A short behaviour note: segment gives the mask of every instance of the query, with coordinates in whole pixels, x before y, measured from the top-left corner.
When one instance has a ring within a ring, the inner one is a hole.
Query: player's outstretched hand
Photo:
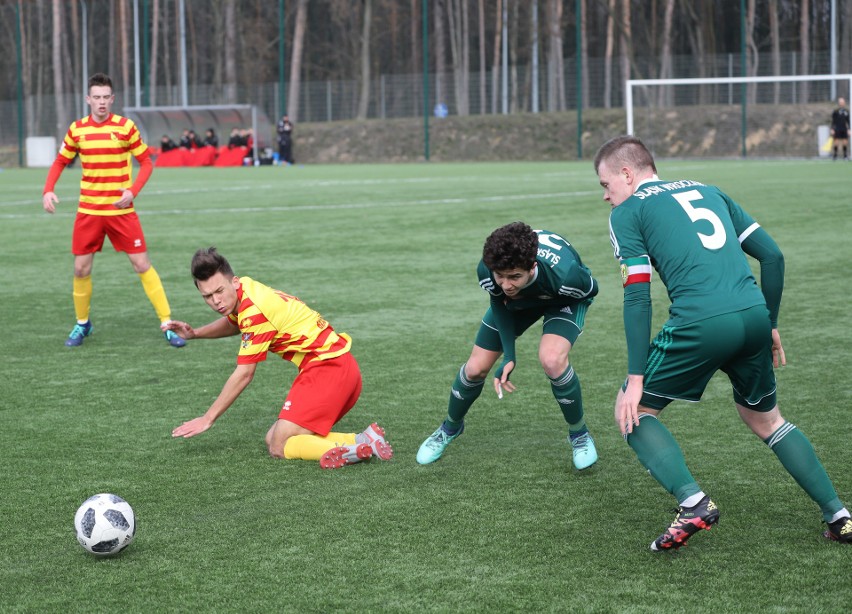
[[[777,329],[772,329],[772,347],[773,363],[775,367],[784,366],[786,365],[786,359],[783,347],[780,338],[780,334]]]
[[[508,379],[515,366],[514,361],[509,361],[500,366],[494,378],[494,389],[500,399],[503,397],[503,392],[514,392],[516,388],[513,383]]]
[[[175,332],[184,339],[192,339],[196,337],[195,330],[186,322],[175,320],[170,320],[161,324],[161,330],[165,331],[167,330],[171,330]]]
[[[53,191],[43,194],[43,207],[46,212],[51,214],[55,212],[56,204],[60,201]]]
[[[212,426],[213,422],[205,416],[201,416],[189,421],[188,421],[177,427],[172,432],[172,437],[178,437],[189,438],[204,432]]]

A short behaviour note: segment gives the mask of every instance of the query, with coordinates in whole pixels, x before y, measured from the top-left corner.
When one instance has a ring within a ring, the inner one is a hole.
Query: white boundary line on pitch
[[[523,200],[534,200],[579,197],[600,194],[599,190],[592,191],[562,192],[555,193],[500,196],[489,196],[470,198],[438,199],[407,201],[384,201],[376,203],[346,203],[322,205],[262,206],[209,208],[201,209],[177,209],[157,211],[146,210],[137,212],[139,216],[178,215],[203,215],[219,213],[260,213],[298,211],[333,210],[379,208],[406,206],[449,205],[466,203],[487,202],[507,202]],[[0,219],[24,219],[38,217],[45,217],[49,215],[41,211],[31,213],[19,214],[0,214]],[[76,211],[70,212],[53,213],[51,217],[72,217],[76,215]]]

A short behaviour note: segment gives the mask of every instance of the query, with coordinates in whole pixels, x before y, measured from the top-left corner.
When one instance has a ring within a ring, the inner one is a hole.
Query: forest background
[[[83,68],[112,75],[117,95],[116,111],[138,99],[144,105],[256,104],[273,121],[285,111],[297,122],[415,118],[443,103],[451,117],[622,108],[626,79],[758,75],[801,75],[852,72],[852,3],[819,0],[277,0],[0,0],[0,151],[15,151],[19,134],[62,136],[71,120],[86,113]],[[832,97],[849,93],[826,82],[747,89],[751,104],[822,105],[827,115]],[[657,89],[648,105],[737,103],[738,88],[711,86],[692,90],[684,101],[672,88]]]

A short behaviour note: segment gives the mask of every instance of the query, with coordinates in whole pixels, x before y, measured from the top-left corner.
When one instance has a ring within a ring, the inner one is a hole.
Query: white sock
[[[680,506],[686,508],[693,507],[699,503],[705,496],[705,492],[701,491],[695,494],[680,502]]]
[[[839,511],[834,515],[830,521],[831,523],[835,522],[840,519],[846,517],[850,517],[850,513],[845,507]]]

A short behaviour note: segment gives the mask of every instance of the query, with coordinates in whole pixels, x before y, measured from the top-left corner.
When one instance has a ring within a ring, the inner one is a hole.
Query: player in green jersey
[[[593,162],[607,201],[611,204],[610,231],[616,259],[620,261],[624,292],[624,318],[628,355],[628,376],[616,399],[615,418],[626,440],[650,474],[679,501],[678,514],[671,526],[650,545],[653,551],[679,548],[695,533],[718,522],[720,511],[691,475],[678,444],[657,416],[672,400],[698,401],[713,374],[721,369],[730,379],[739,416],[774,452],[784,467],[820,508],[828,525],[825,537],[852,544],[852,521],[806,436],[781,416],[776,400],[776,385],[773,367],[787,363],[777,328],[784,276],[784,257],[772,237],[747,213],[720,189],[692,181],[661,181],[651,154],[638,138],[623,135],[603,144]],[[651,315],[650,281],[652,265],[657,271],[670,297],[669,319],[649,346]],[[745,253],[759,260],[761,285],[753,277]]]
[[[598,284],[569,242],[557,234],[544,230],[535,230],[520,221],[496,229],[485,241],[482,260],[477,269],[480,286],[490,294],[490,306],[482,321],[470,356],[457,375],[451,389],[447,417],[438,429],[423,442],[417,454],[418,464],[429,464],[439,459],[449,444],[463,432],[465,416],[482,391],[487,376],[502,354],[503,360],[493,379],[495,392],[501,400],[504,392],[513,392],[516,388],[509,378],[516,364],[515,339],[536,322],[543,319],[543,331],[539,348],[539,360],[551,383],[551,389],[568,425],[573,462],[577,469],[584,469],[595,463],[598,457],[593,440],[585,423],[579,379],[569,361],[569,353],[582,331],[586,312],[598,290]]]

